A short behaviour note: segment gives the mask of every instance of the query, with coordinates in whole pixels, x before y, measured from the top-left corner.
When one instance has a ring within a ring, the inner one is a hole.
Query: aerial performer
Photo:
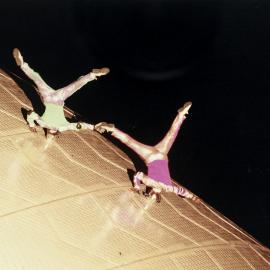
[[[144,194],[156,199],[157,203],[161,201],[161,191],[172,192],[182,197],[185,197],[191,199],[196,202],[200,201],[198,197],[183,187],[174,183],[173,182],[170,175],[168,163],[168,154],[177,136],[181,126],[187,115],[192,103],[187,101],[178,111],[178,113],[165,137],[160,142],[154,146],[145,145],[135,140],[125,133],[115,127],[114,124],[109,124],[105,122],[98,123],[95,128],[98,132],[102,133],[106,131],[126,145],[139,155],[140,157],[146,164],[148,171],[146,175],[142,172],[137,172],[133,178],[133,187],[131,190],[140,193],[140,184],[143,183],[148,187],[152,187],[149,193],[145,192]]]
[[[65,100],[73,94],[90,81],[95,80],[99,77],[105,75],[109,73],[109,68],[94,69],[89,73],[85,75],[80,77],[72,83],[62,88],[56,90],[47,85],[45,81],[41,77],[39,74],[29,67],[28,63],[25,62],[19,50],[16,47],[13,51],[13,55],[17,64],[30,79],[34,81],[34,82],[37,87],[36,89],[45,107],[45,110],[42,116],[39,116],[36,112],[32,111],[28,112],[27,117],[27,122],[31,131],[36,132],[36,123],[43,128],[44,128],[51,134],[55,135],[61,132],[69,130],[75,130],[86,129],[93,130],[94,126],[90,124],[84,122],[80,122],[72,123],[67,121],[64,114],[64,108]]]

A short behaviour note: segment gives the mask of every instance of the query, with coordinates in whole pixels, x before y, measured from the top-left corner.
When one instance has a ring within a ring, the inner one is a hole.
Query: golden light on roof
[[[65,132],[58,137],[47,141],[42,130],[35,134],[29,131],[21,112],[21,108],[30,109],[31,104],[23,92],[8,75],[0,70],[0,237],[0,269],[6,270],[23,269],[32,270],[63,269],[67,270],[106,269],[132,270],[143,269],[160,269],[164,270],[197,269],[270,269],[270,251],[251,236],[205,203],[196,204],[186,199],[182,199],[172,194],[165,194],[159,205],[142,196],[128,192],[131,183],[127,174],[127,169],[134,169],[133,164],[125,154],[99,134],[93,131]]]

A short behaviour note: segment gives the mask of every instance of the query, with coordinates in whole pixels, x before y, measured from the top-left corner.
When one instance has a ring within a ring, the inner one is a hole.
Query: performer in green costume
[[[15,59],[17,64],[29,78],[33,80],[37,87],[38,94],[40,95],[42,101],[45,106],[45,111],[41,117],[35,112],[31,111],[27,116],[27,121],[31,131],[36,131],[36,123],[40,126],[47,129],[51,134],[55,134],[62,131],[71,130],[88,129],[93,130],[94,126],[90,124],[82,122],[72,123],[68,122],[64,114],[64,104],[65,100],[82,87],[90,81],[98,79],[97,77],[105,75],[109,73],[109,68],[94,69],[89,73],[85,75],[80,77],[74,82],[63,88],[56,90],[47,85],[46,83],[37,72],[30,68],[28,64],[24,61],[22,56],[19,50],[16,47],[13,51],[13,55]]]

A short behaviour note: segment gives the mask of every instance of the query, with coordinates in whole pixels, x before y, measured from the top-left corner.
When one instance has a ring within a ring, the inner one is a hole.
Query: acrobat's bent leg
[[[31,131],[36,132],[36,125],[35,121],[41,120],[40,119],[40,117],[37,113],[33,111],[29,111],[27,114],[27,122]]]
[[[103,131],[111,132],[111,135],[116,138],[130,148],[136,153],[145,161],[147,160],[147,156],[148,158],[152,153],[156,151],[153,147],[143,144],[137,141],[131,137],[127,134],[116,128],[115,128],[113,124],[109,124],[105,122],[102,122],[95,125],[95,129],[101,133],[105,132]]]
[[[107,68],[103,68],[101,69],[93,69],[90,73],[80,77],[75,81],[67,86],[62,88],[58,90],[53,94],[56,99],[64,101],[73,94],[89,82],[97,79],[97,77],[105,75],[109,73],[109,69]]]
[[[178,114],[174,120],[169,130],[165,136],[155,147],[157,149],[162,153],[167,155],[173,144],[177,136],[181,126],[186,117],[185,115],[188,114],[188,111],[192,104],[191,102],[186,102],[183,107],[182,107],[178,110]]]

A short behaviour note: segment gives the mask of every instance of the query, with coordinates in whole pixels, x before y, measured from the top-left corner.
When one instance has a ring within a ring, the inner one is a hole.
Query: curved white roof
[[[229,269],[270,269],[270,250],[259,243],[251,236],[205,203],[199,205],[171,194],[165,194],[160,204],[153,203],[144,197],[127,192],[131,184],[126,170],[135,168],[127,156],[98,133],[86,131],[64,133],[50,141],[45,139],[43,131],[39,130],[37,134],[30,132],[23,117],[21,109],[31,109],[31,104],[23,92],[8,75],[0,70],[0,269],[7,270],[25,269],[30,270],[56,270],[117,269],[121,270],[142,269],[171,270],[190,269],[194,270]]]

